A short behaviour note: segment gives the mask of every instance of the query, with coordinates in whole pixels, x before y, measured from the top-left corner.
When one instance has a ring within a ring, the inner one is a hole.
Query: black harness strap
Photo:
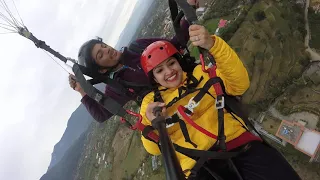
[[[218,130],[217,145],[222,151],[226,151],[226,141],[225,143],[226,138],[224,130],[224,113],[223,108],[219,108],[221,109],[218,109]],[[221,98],[224,96],[218,96],[217,99]]]
[[[199,158],[205,158],[206,160],[211,159],[226,159],[234,157],[241,153],[243,151],[233,152],[225,152],[209,151],[199,150],[186,148],[178,145],[176,144],[174,144],[175,150],[195,160],[199,160]]]
[[[88,96],[95,100],[97,102],[110,112],[115,115],[117,115],[121,117],[123,117],[127,114],[125,109],[116,101],[113,99],[109,97],[104,95],[101,91],[98,90],[94,87],[88,82],[86,80],[84,77],[83,73],[82,73],[78,64],[74,64],[72,70],[73,68],[73,72],[74,72],[78,82],[82,85],[81,86]]]
[[[88,80],[89,83],[93,85],[96,84],[100,83],[104,83],[108,85],[110,87],[117,93],[123,96],[126,96],[130,98],[134,98],[137,103],[140,104],[143,98],[140,94],[142,92],[150,92],[151,87],[150,86],[149,84],[140,84],[123,80],[119,78],[115,79],[111,79],[111,78],[105,75],[101,75],[97,76],[92,79]]]
[[[172,118],[166,119],[166,124],[169,125],[175,123],[179,123],[181,129],[184,137],[185,138],[185,142],[187,142],[191,144],[196,148],[197,148],[197,145],[194,143],[192,141],[187,130],[186,124],[183,120],[182,121],[176,113]],[[150,138],[149,134],[155,130],[152,126],[147,126],[143,129],[142,134],[146,139],[147,139],[157,144],[158,144],[157,142]]]
[[[167,108],[172,106],[175,103],[181,99],[185,97],[191,93],[201,90],[202,89],[196,89],[197,86],[202,82],[203,78],[201,75],[201,78],[198,80],[193,76],[191,72],[187,72],[187,82],[186,86],[182,86],[178,88],[178,90],[179,96],[172,99],[166,106]],[[163,103],[163,100],[162,101]]]
[[[127,88],[126,88],[118,81],[114,79],[109,78],[108,76],[104,76],[100,75],[100,76],[95,77],[92,79],[88,81],[92,84],[92,85],[100,83],[104,83],[116,90],[116,92],[120,94],[121,95],[125,96],[129,96],[131,95],[131,91],[130,93]]]
[[[186,17],[186,18],[190,24],[192,24],[198,21],[197,18],[197,17],[194,7],[190,6],[185,0],[174,0],[175,2],[181,9],[184,13]]]
[[[180,26],[180,22],[184,15],[183,11],[179,11],[177,3],[176,4],[175,0],[168,0],[169,8],[170,9],[171,17],[173,24],[173,28],[175,32],[175,34],[181,47],[184,49],[187,49],[188,52],[187,46],[187,40],[182,36],[183,35],[182,30]]]
[[[190,170],[191,174],[189,175],[188,179],[192,180],[192,179],[196,178],[198,172],[204,165],[208,160],[209,159],[203,158],[198,158],[198,159],[194,167]],[[217,145],[217,140],[216,143],[207,151],[211,151],[215,152],[219,150],[219,147]]]
[[[145,126],[144,130],[143,128],[142,134],[144,137],[145,138],[157,144],[159,143],[157,142],[151,138],[150,138],[149,134],[155,130],[152,126]]]
[[[131,42],[128,48],[129,50],[138,54],[142,54],[145,48],[146,47],[141,46],[140,44],[135,41],[134,41],[132,42]]]
[[[203,96],[208,93],[209,95],[209,90],[212,86],[214,84],[220,83],[220,84],[222,88],[223,92],[225,92],[225,87],[224,89],[223,83],[220,77],[213,77],[215,78],[210,78],[200,90],[199,92],[193,99],[196,103],[201,101],[200,100],[204,97]]]
[[[170,123],[170,124],[178,122],[180,126],[182,133],[185,139],[185,142],[189,143],[195,147],[196,148],[197,148],[197,144],[196,144],[193,142],[192,141],[188,132],[186,125],[186,124],[182,119],[181,120],[177,114],[174,114],[171,119],[171,120],[166,123]]]

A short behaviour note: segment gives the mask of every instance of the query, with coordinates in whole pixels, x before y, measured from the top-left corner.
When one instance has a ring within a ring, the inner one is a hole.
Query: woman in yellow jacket
[[[153,83],[156,90],[145,96],[142,103],[140,113],[143,117],[142,123],[147,126],[151,126],[151,122],[155,117],[152,111],[157,106],[163,107],[163,115],[170,117],[177,115],[177,110],[179,106],[187,106],[189,102],[206,83],[210,79],[208,74],[203,72],[200,65],[196,66],[193,71],[190,77],[190,73],[184,72],[180,65],[181,61],[181,54],[169,42],[163,41],[158,41],[148,46],[144,51],[141,58],[141,64],[143,69]],[[235,115],[224,111],[224,130],[227,151],[234,151],[242,147],[246,146],[246,151],[233,158],[233,161],[243,179],[266,179],[270,180],[281,179],[288,179],[292,180],[300,178],[286,161],[277,151],[261,142],[261,139],[248,132],[242,120]],[[250,83],[247,71],[236,53],[220,38],[216,36],[210,36],[208,32],[203,26],[197,25],[193,25],[189,27],[190,40],[194,46],[199,46],[208,50],[214,56],[217,66],[217,76],[222,79],[226,93],[233,96],[242,95],[248,88]],[[185,148],[201,150],[208,150],[216,143],[217,139],[200,131],[191,124],[183,121],[188,133],[183,133],[181,123],[175,123],[167,125],[167,131],[173,143],[177,145]],[[199,103],[194,109],[190,118],[199,126],[214,135],[218,135],[218,119],[215,101],[216,93],[212,86]],[[225,179],[237,179],[234,173],[224,166],[222,160],[211,160],[206,163],[208,168],[216,172],[220,176]],[[186,176],[190,175],[192,169],[197,161],[189,157],[176,151],[180,164]],[[145,148],[150,154],[157,155],[161,154],[158,144],[142,136],[142,141]],[[202,168],[196,174],[196,179],[211,179],[207,171]],[[189,88],[191,80],[193,83],[193,91]],[[156,102],[160,96],[161,102]]]

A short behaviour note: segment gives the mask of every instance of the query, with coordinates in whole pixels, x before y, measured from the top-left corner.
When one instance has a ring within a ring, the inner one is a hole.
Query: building
[[[220,35],[219,31],[221,30],[219,29],[225,28],[230,22],[230,21],[222,19],[221,18],[218,24],[218,28],[216,30],[215,34],[219,36]]]
[[[291,144],[298,150],[311,157],[310,162],[320,162],[320,132],[306,128],[305,129],[304,124],[298,122],[294,122],[283,120],[279,127],[278,131],[275,135]]]
[[[220,19],[218,26],[218,28],[222,28],[226,26],[228,22],[228,20]]]

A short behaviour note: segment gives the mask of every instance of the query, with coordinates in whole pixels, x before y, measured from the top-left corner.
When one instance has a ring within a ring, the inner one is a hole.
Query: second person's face
[[[121,52],[118,51],[113,48],[112,47],[105,44],[96,44],[93,48],[91,56],[99,66],[106,67],[112,67],[117,64],[120,58]]]

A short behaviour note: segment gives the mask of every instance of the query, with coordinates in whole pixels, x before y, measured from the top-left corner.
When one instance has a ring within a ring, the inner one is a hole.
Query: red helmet
[[[167,59],[177,53],[179,53],[178,51],[170,42],[166,41],[156,41],[148,46],[143,52],[141,56],[141,65],[146,75],[153,69]]]

